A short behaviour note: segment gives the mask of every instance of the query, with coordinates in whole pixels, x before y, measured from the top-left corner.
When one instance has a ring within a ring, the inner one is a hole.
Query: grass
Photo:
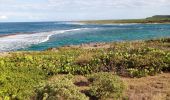
[[[65,75],[70,74],[74,75],[73,77],[79,76],[82,77],[96,73],[105,72],[115,74],[121,77],[136,77],[136,78],[156,75],[163,72],[170,72],[170,38],[165,39],[150,40],[144,41],[122,42],[117,42],[102,44],[98,44],[86,46],[81,47],[83,46],[62,47],[51,50],[49,50],[38,52],[18,52],[4,53],[0,58],[0,98],[8,100],[9,99],[27,100],[34,99],[36,95],[36,90],[39,85],[45,83],[50,80],[59,75]],[[73,90],[72,87],[69,91],[75,91],[77,94],[77,85]],[[56,84],[55,82],[49,85],[55,86],[56,85],[60,87],[61,84]],[[90,88],[87,86],[82,86],[86,89]]]

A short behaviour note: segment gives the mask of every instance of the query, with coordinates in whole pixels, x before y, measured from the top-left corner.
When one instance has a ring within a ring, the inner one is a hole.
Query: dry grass
[[[170,100],[170,73],[162,73],[164,74],[160,74],[155,76],[151,76],[140,78],[122,78],[127,85],[127,90],[125,95],[130,99],[128,100]]]
[[[3,57],[10,56],[10,53],[6,52],[1,53],[0,51],[0,57]],[[0,100],[1,100],[1,99],[0,98]]]
[[[92,52],[83,52],[85,53],[81,53],[75,60],[75,63],[79,65],[85,65],[89,63],[93,58],[93,56],[96,54]]]

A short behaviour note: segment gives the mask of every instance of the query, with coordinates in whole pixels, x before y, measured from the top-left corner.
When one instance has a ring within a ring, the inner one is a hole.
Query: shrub
[[[147,69],[141,70],[130,68],[129,70],[128,68],[128,73],[130,77],[143,77],[148,75],[149,73],[149,71]]]
[[[168,71],[169,73],[170,69],[170,53],[167,53],[164,59],[164,62],[168,65],[165,67],[163,67],[163,71]]]
[[[74,85],[72,81],[65,77],[60,77],[60,78],[52,82],[50,82],[44,85],[39,87],[36,91],[37,95],[36,94],[36,99],[41,100],[88,100],[88,97],[87,97],[83,94],[79,92],[78,88]]]
[[[125,87],[123,83],[123,81],[121,81],[119,77],[111,74],[112,73],[100,72],[102,73],[98,73],[90,75],[89,78],[88,78],[91,83],[89,93],[89,95],[98,99],[107,99],[111,98],[113,99],[117,99],[121,97],[123,93],[123,91]]]
[[[75,64],[82,66],[87,66],[85,65],[89,64],[93,57],[93,55],[96,53],[90,52],[84,52],[82,53],[76,58],[74,62],[75,62]]]
[[[161,72],[163,68],[166,68],[168,66],[164,59],[165,59],[165,57],[166,53],[160,50],[154,50],[154,49],[151,51],[149,51],[145,54],[131,54],[127,60],[125,61],[127,65],[127,67],[126,67],[130,75],[134,77],[142,77],[148,75],[154,75]]]
[[[35,67],[29,66],[29,64],[23,63],[18,63],[19,61],[14,63],[6,57],[3,61],[3,59],[0,59],[0,96],[2,99],[9,100],[5,98],[8,98],[18,100],[29,100],[31,95],[33,95],[34,87],[37,84],[42,81],[46,78],[45,73],[41,70]]]

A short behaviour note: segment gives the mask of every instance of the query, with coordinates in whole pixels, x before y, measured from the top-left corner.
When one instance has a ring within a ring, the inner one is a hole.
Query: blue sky
[[[0,22],[23,21],[54,21],[75,20],[83,20],[104,19],[122,19],[139,18],[143,18],[154,15],[158,15],[162,14],[166,15],[170,14],[170,0],[0,0]]]

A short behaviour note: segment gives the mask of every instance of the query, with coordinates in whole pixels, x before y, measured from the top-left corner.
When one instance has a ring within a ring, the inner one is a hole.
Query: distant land
[[[143,23],[143,24],[147,23],[145,24],[150,23],[166,23],[170,24],[170,15],[154,15],[156,16],[149,17],[142,19],[129,19],[115,20],[94,20],[80,21],[78,21],[82,23],[95,24],[110,24],[125,23]]]

